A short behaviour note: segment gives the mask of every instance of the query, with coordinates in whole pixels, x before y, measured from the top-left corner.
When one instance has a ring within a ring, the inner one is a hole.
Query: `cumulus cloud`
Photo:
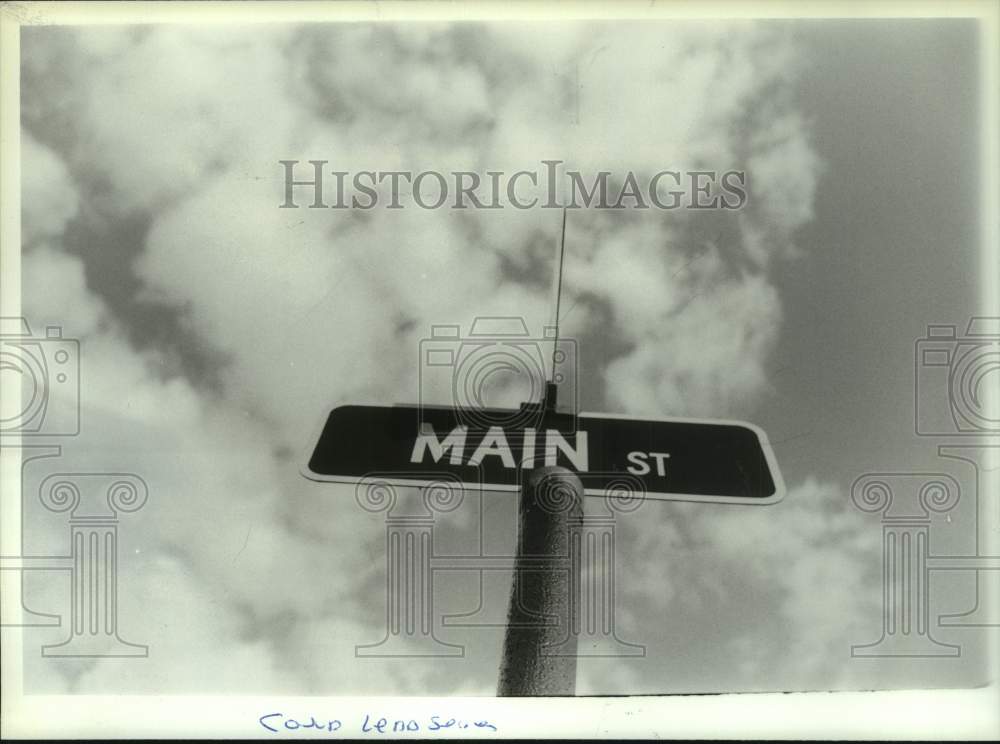
[[[26,249],[49,237],[61,235],[68,221],[78,212],[78,197],[68,169],[62,159],[50,148],[40,143],[26,130],[21,133],[21,194],[22,216],[22,242]]]
[[[747,168],[750,200],[740,214],[579,210],[570,213],[564,326],[592,355],[582,370],[604,384],[587,406],[632,413],[722,415],[751,410],[766,384],[763,366],[781,331],[781,302],[767,271],[811,213],[818,163],[788,95],[797,52],[787,39],[759,25],[670,23],[543,27],[462,25],[260,27],[241,29],[164,27],[31,30],[23,45],[26,89],[45,93],[25,101],[25,234],[27,244],[46,242],[24,261],[26,314],[62,320],[85,341],[85,404],[90,428],[74,445],[81,461],[141,471],[153,490],[149,507],[125,530],[144,582],[133,607],[137,625],[148,630],[154,653],[143,670],[120,680],[99,664],[71,677],[78,689],[186,690],[193,656],[214,670],[199,681],[205,689],[320,692],[467,691],[490,693],[498,648],[478,648],[463,668],[434,661],[369,663],[354,658],[353,644],[367,642],[381,620],[383,522],[355,507],[352,489],[305,482],[296,463],[324,409],[348,401],[448,400],[448,386],[418,389],[419,342],[436,322],[469,325],[477,315],[524,315],[535,334],[551,319],[549,276],[557,210],[430,211],[417,208],[358,210],[278,209],[285,196],[280,159],[330,159],[330,170],[519,170],[553,157],[582,172]],[[811,508],[840,498],[829,486],[809,482],[791,496],[782,522],[737,510],[646,509],[626,530],[622,561],[632,567],[622,590],[638,601],[622,618],[624,630],[642,635],[670,599],[698,629],[719,604],[738,605],[739,588],[717,577],[730,566],[769,597],[749,604],[777,607],[796,654],[816,656],[797,681],[810,685],[835,673],[840,637],[831,629],[817,648],[797,631],[813,622],[816,592],[845,603],[860,583],[860,563],[831,575],[821,567],[854,548],[828,538],[830,526],[852,535],[846,517],[816,522]],[[176,348],[210,351],[217,386],[176,373],[142,337],[151,330],[102,302],[102,277],[85,275],[99,244],[67,254],[61,236],[81,203],[117,221],[140,215],[150,227],[125,260],[138,289],[131,301],[155,308],[186,341]],[[653,660],[638,669],[606,661],[581,670],[583,688],[613,679],[622,687],[666,689]],[[725,652],[740,659],[751,687],[762,664],[756,632],[773,641],[773,629],[743,628]],[[692,549],[707,557],[674,576],[658,570]],[[655,653],[675,644],[658,631],[650,639]],[[720,685],[692,670],[687,684]],[[821,546],[790,569],[788,556]]]

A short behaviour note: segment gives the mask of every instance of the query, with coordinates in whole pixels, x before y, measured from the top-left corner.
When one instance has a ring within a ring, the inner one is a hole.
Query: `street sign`
[[[467,421],[461,409],[440,407],[345,405],[330,411],[302,474],[313,480],[352,483],[366,482],[376,473],[379,479],[405,485],[428,485],[443,477],[487,490],[519,491],[522,470],[549,465],[563,466],[579,474],[589,496],[604,496],[623,481],[641,483],[645,498],[747,504],[771,504],[784,497],[784,484],[766,436],[761,429],[744,422],[686,419],[647,420],[617,415],[585,413],[578,416],[548,412],[527,420],[512,410],[477,410],[474,421]]]

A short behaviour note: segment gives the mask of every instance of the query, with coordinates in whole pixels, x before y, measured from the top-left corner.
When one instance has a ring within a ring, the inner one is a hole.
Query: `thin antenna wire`
[[[550,382],[554,382],[555,375],[556,359],[558,348],[560,317],[561,295],[563,271],[563,267],[565,252],[565,240],[567,213],[567,208],[563,207],[559,260],[558,264],[557,285],[554,340],[553,345],[552,360]]]

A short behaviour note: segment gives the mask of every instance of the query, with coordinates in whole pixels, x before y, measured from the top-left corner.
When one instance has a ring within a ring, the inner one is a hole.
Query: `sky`
[[[325,411],[348,402],[446,401],[446,387],[421,388],[419,345],[436,322],[469,325],[476,316],[519,314],[535,332],[552,320],[551,275],[559,210],[283,210],[282,160],[326,159],[344,170],[519,170],[555,157],[582,171],[746,170],[747,206],[738,211],[578,210],[569,216],[562,330],[581,349],[577,383],[581,410],[754,421],[768,433],[789,490],[784,502],[766,508],[651,502],[617,520],[617,621],[621,639],[646,645],[644,658],[581,659],[577,691],[605,694],[834,689],[973,684],[984,676],[977,635],[940,628],[939,637],[973,651],[957,659],[853,659],[850,645],[876,640],[881,628],[880,521],[851,505],[851,483],[866,471],[940,471],[933,447],[913,436],[913,345],[929,323],[961,323],[976,310],[976,31],[974,21],[899,21],[476,24],[31,28],[22,31],[22,290],[24,313],[35,329],[56,323],[81,343],[81,434],[66,443],[58,467],[138,472],[150,486],[149,504],[120,525],[122,635],[151,648],[142,660],[26,659],[26,678],[37,691],[171,693],[494,694],[501,642],[498,628],[439,628],[441,638],[467,646],[462,659],[358,659],[354,645],[377,642],[384,613],[384,520],[357,506],[352,487],[305,480],[298,470]],[[441,554],[475,550],[480,518],[493,551],[513,548],[516,505],[511,495],[471,496],[436,523]],[[474,572],[436,577],[436,613],[471,612],[484,593],[485,613],[503,617],[511,574],[497,571],[480,587]],[[65,527],[26,503],[28,551],[59,550]],[[33,607],[64,608],[66,582],[32,576],[25,589]],[[966,576],[935,584],[934,612],[959,611],[971,600]],[[936,534],[960,551],[971,515],[968,500]],[[27,474],[27,492],[55,466],[47,462]]]

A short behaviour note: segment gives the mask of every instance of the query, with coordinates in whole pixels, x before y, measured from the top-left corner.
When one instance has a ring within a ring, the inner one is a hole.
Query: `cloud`
[[[880,593],[876,590],[881,532],[854,509],[841,488],[809,479],[791,489],[779,507],[651,503],[617,519],[616,623],[619,640],[645,646],[645,657],[610,659],[580,659],[580,691],[610,695],[621,689],[650,694],[663,690],[666,678],[674,692],[694,692],[717,689],[802,691],[876,686],[870,670],[851,657],[850,646],[866,642],[881,625]]]
[[[811,479],[790,490],[781,510],[723,510],[718,514],[706,514],[696,525],[697,534],[717,551],[724,571],[736,571],[753,582],[768,586],[779,594],[778,615],[771,619],[784,629],[780,648],[756,648],[757,664],[749,663],[748,677],[771,674],[786,681],[787,689],[813,687],[818,679],[825,679],[830,688],[859,684],[863,676],[849,650],[852,645],[863,642],[881,623],[881,609],[871,588],[877,571],[881,537],[878,530],[871,529],[840,488]]]
[[[88,291],[83,260],[59,250],[50,244],[42,244],[22,256],[22,309],[25,317],[31,321],[32,331],[36,334],[44,334],[45,325],[64,327],[65,335],[77,338],[88,336],[96,332],[106,311],[104,304],[101,299]],[[33,221],[23,219],[26,229],[32,230]]]
[[[776,341],[781,316],[779,296],[762,276],[749,274],[735,279],[723,279],[713,267],[705,270],[706,277],[683,282],[675,279],[679,272],[663,267],[658,277],[632,263],[613,265],[610,256],[608,270],[602,274],[616,280],[624,296],[613,310],[623,338],[635,350],[612,361],[603,372],[612,408],[630,412],[659,412],[663,415],[725,415],[766,388],[765,362]],[[662,293],[659,309],[648,297]],[[719,263],[710,253],[701,266]]]
[[[36,245],[39,241],[61,235],[70,219],[76,215],[79,204],[79,198],[68,169],[63,161],[55,151],[39,142],[27,131],[22,131],[21,144],[21,197],[22,219],[22,244],[26,249]]]
[[[26,44],[24,63],[30,74],[46,75],[53,114],[67,117],[72,148],[67,153],[73,168],[85,171],[88,181],[100,186],[91,197],[112,213],[153,212],[193,191],[210,174],[222,168],[237,168],[263,150],[271,150],[292,127],[285,92],[282,27],[235,30],[215,27],[100,27],[78,28],[51,36],[51,43]],[[74,68],[53,72],[57,58],[72,56]]]
[[[25,314],[37,323],[62,323],[65,336],[80,338],[81,434],[67,443],[60,458],[41,462],[44,469],[31,483],[51,472],[131,472],[147,481],[150,500],[138,513],[123,516],[118,554],[122,555],[120,624],[123,639],[150,645],[150,659],[122,671],[99,662],[54,662],[53,670],[65,673],[70,689],[98,692],[127,686],[137,692],[191,692],[191,665],[209,665],[210,673],[197,675],[203,690],[253,691],[308,690],[298,670],[282,667],[280,648],[259,628],[281,623],[341,628],[332,637],[354,640],[371,610],[347,597],[372,569],[365,542],[380,545],[384,527],[353,506],[353,489],[328,488],[322,493],[273,456],[274,438],[262,420],[215,401],[178,376],[162,378],[158,354],[133,349],[120,324],[84,285],[80,258],[40,248],[24,257]],[[51,525],[62,534],[65,524],[36,508],[26,549],[35,551]],[[40,684],[63,686],[47,672]],[[336,550],[348,540],[359,549],[346,552]],[[319,528],[303,519],[322,520]],[[354,645],[340,642],[344,653]],[[58,296],[60,305],[44,298]]]

